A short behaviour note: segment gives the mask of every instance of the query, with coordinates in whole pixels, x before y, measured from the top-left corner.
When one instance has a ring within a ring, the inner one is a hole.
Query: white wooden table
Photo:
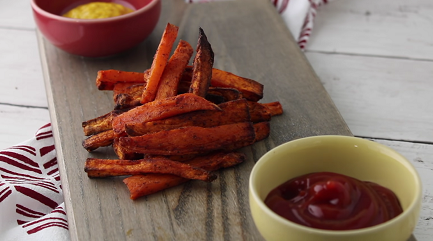
[[[423,202],[419,222],[414,232],[417,241],[429,241],[433,233],[433,1],[429,0],[365,0],[361,1],[347,0],[335,0],[319,9],[312,36],[307,46],[306,55],[355,136],[372,139],[395,149],[412,161],[420,174],[423,184]],[[0,1],[0,150],[31,138],[37,129],[50,121],[33,20],[29,0]]]

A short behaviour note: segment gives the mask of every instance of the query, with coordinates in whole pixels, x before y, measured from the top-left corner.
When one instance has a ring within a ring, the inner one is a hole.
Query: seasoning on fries
[[[187,66],[195,51],[187,41],[180,40],[172,56],[169,56],[176,40],[179,28],[168,23],[155,54],[151,67],[140,73],[117,70],[99,70],[96,80],[98,90],[113,91],[114,110],[106,114],[82,123],[84,135],[88,136],[83,142],[83,147],[90,152],[100,147],[111,145],[118,158],[113,160],[92,158],[86,160],[84,170],[90,178],[106,178],[116,176],[127,176],[124,180],[132,200],[181,184],[190,180],[198,180],[210,182],[217,178],[215,171],[242,163],[246,156],[236,150],[251,145],[268,137],[270,133],[270,124],[272,117],[283,113],[283,108],[278,101],[270,103],[257,103],[263,96],[263,85],[254,80],[236,75],[213,67],[214,55],[211,45],[203,29],[199,27],[199,35],[193,65]]]

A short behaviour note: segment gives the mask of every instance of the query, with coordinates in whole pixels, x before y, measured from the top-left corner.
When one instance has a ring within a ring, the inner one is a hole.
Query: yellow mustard
[[[93,2],[91,3],[83,4],[69,11],[62,15],[65,17],[81,19],[95,19],[115,17],[118,16],[133,12],[133,10],[124,6],[120,4],[108,2]]]

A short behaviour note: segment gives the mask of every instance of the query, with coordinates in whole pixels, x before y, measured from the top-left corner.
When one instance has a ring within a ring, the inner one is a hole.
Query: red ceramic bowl
[[[135,11],[121,16],[110,18],[90,20],[84,19],[74,19],[60,16],[69,10],[79,5],[95,1],[87,0],[31,0],[31,4],[35,21],[40,31],[49,42],[61,49],[72,54],[88,57],[104,57],[114,55],[131,48],[143,41],[152,32],[156,25],[160,16],[161,10],[161,0],[97,0],[103,2],[115,2],[134,9]]]

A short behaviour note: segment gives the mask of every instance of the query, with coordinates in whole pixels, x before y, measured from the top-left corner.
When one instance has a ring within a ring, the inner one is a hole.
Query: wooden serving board
[[[90,59],[70,55],[54,47],[38,34],[41,55],[64,195],[70,230],[72,240],[253,240],[263,240],[254,224],[249,210],[248,197],[248,182],[250,171],[257,160],[270,149],[285,142],[302,137],[328,134],[351,135],[350,131],[316,75],[269,0],[225,1],[197,4],[187,4],[179,0],[164,0],[162,16],[152,35],[139,46],[119,56],[101,59]],[[263,102],[281,101],[285,114],[272,118],[270,135],[267,139],[241,150],[247,155],[247,161],[236,167],[220,171],[217,180],[211,183],[194,181],[133,201],[129,199],[129,193],[121,178],[89,179],[83,169],[87,157],[116,158],[110,148],[102,148],[90,154],[80,145],[84,139],[81,122],[112,111],[112,92],[98,91],[95,85],[96,71],[104,69],[115,69],[127,71],[142,71],[149,68],[164,28],[168,22],[179,26],[179,38],[188,41],[192,46],[196,46],[199,26],[204,29],[215,53],[215,67],[261,82],[265,87]]]

